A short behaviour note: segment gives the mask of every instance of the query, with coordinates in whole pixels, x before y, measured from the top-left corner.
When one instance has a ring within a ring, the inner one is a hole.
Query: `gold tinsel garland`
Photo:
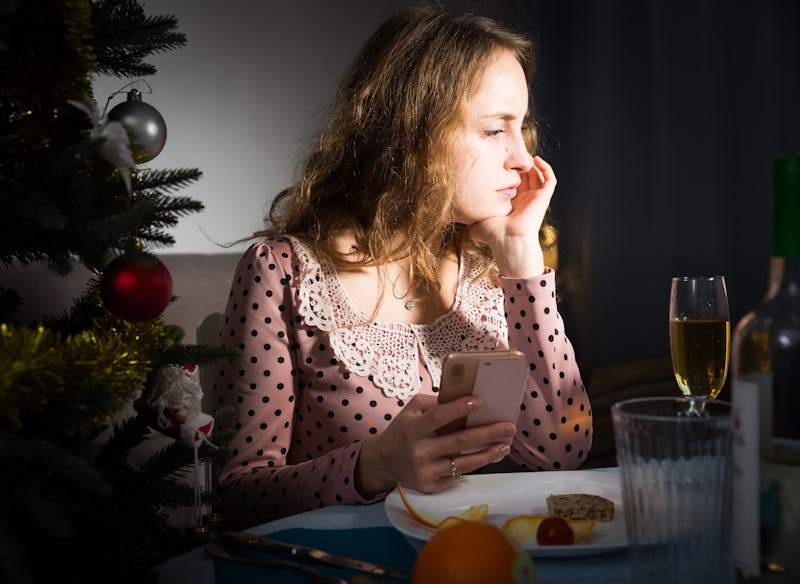
[[[73,335],[62,336],[44,326],[24,327],[0,324],[0,429],[20,430],[32,417],[51,416],[58,418],[60,412],[48,412],[48,408],[62,407],[64,403],[82,408],[85,413],[80,429],[98,428],[110,415],[118,412],[137,397],[164,346],[165,334],[161,319],[134,324],[109,317],[97,318],[93,327]]]

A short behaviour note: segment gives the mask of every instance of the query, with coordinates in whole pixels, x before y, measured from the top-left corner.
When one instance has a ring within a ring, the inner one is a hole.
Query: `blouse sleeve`
[[[551,270],[541,276],[523,279],[501,278],[505,299],[505,309],[508,325],[509,347],[521,350],[526,355],[529,365],[529,375],[510,455],[513,460],[532,470],[576,469],[586,458],[592,445],[592,416],[589,402],[572,346],[565,333],[563,321],[557,309],[556,297],[555,272]]]
[[[354,469],[362,442],[355,442],[332,450],[313,459],[290,464],[286,460],[292,445],[294,415],[301,391],[297,374],[298,344],[295,339],[296,287],[291,284],[298,276],[290,246],[282,242],[269,242],[254,245],[244,253],[236,269],[220,332],[220,345],[239,350],[240,356],[216,367],[213,392],[219,406],[234,406],[231,420],[233,436],[228,446],[229,454],[215,474],[222,498],[219,508],[227,525],[245,528],[279,517],[333,504],[367,503],[354,488]]]

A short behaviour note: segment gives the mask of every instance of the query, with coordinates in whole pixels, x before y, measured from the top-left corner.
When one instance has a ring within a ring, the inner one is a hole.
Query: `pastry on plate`
[[[580,493],[571,494],[551,494],[546,499],[549,515],[573,519],[594,519],[598,521],[610,521],[614,514],[614,502],[602,496]]]

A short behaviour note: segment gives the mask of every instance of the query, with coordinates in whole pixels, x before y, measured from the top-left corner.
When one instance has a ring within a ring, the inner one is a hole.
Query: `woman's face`
[[[451,154],[456,192],[454,198],[456,222],[472,224],[490,217],[507,215],[512,209],[511,201],[515,197],[521,180],[519,175],[530,170],[533,160],[527,149],[523,138],[522,125],[528,106],[528,87],[522,67],[510,51],[502,51],[483,73],[475,93],[466,101],[463,127],[454,142],[454,150]]]

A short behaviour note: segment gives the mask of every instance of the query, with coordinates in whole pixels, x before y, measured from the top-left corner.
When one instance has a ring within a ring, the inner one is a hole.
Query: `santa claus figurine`
[[[137,413],[150,427],[191,447],[198,447],[212,431],[215,418],[201,411],[203,394],[198,378],[198,368],[195,364],[178,365],[170,364],[161,366],[153,371],[141,396],[134,404]]]

